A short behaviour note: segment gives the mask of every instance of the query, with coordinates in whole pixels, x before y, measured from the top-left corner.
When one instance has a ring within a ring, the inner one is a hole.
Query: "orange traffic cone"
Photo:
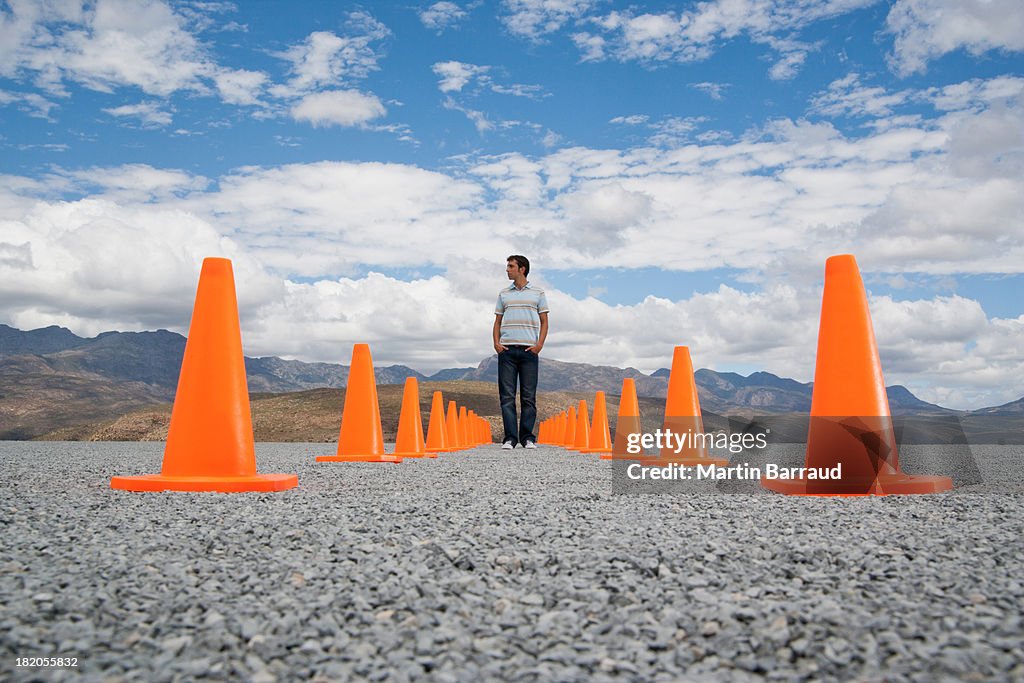
[[[696,465],[706,465],[727,466],[729,460],[711,457],[706,446],[698,394],[688,346],[675,346],[665,407],[664,431],[683,438],[683,444],[669,442],[663,447],[658,458],[645,459],[645,462],[658,463],[674,463],[691,466]]]
[[[229,259],[208,257],[203,262],[173,408],[160,475],[112,477],[110,488],[133,491],[209,491],[228,492],[285,490],[297,486],[297,476],[285,474],[257,475],[253,433],[232,265]]]
[[[643,453],[637,449],[635,453],[630,453],[630,435],[635,434],[637,439],[641,433],[640,413],[635,384],[635,380],[631,378],[624,378],[620,397],[615,434],[612,451],[612,459],[643,459]]]
[[[368,344],[354,344],[344,403],[338,446],[336,455],[316,456],[316,462],[401,462],[402,458],[385,454],[378,395],[370,350]]]
[[[417,458],[426,456],[419,399],[418,382],[415,377],[408,377],[405,383],[395,449],[392,455],[404,458]]]
[[[443,396],[441,391],[435,391],[433,394],[425,447],[427,452],[427,457],[436,458],[438,453],[450,451],[447,441],[447,435],[443,403]]]
[[[448,438],[449,446],[453,451],[462,450],[463,446],[459,435],[458,414],[458,409],[454,400],[450,400],[448,404],[446,423],[446,429]]]
[[[568,412],[566,422],[566,426],[563,443],[561,445],[567,449],[571,449],[575,444],[575,435],[577,419],[575,406],[571,406]]]
[[[574,443],[571,447],[571,449],[582,453],[589,445],[590,434],[589,433],[589,418],[587,402],[584,400],[580,400],[578,405],[577,414],[577,423],[574,438]]]
[[[470,436],[469,427],[469,419],[467,409],[465,406],[460,406],[458,417],[458,424],[460,441],[466,449],[472,448],[473,444]]]
[[[595,395],[593,421],[590,430],[590,438],[588,447],[582,451],[588,453],[599,453],[601,459],[611,459],[611,451],[612,451],[607,413],[605,392],[597,391]]]
[[[556,416],[555,427],[552,434],[551,444],[558,446],[562,444],[565,440],[565,432],[567,416],[566,412],[563,411]]]
[[[866,295],[857,264],[852,254],[827,258],[805,465],[807,472],[796,478],[762,478],[762,486],[781,493],[811,495],[873,495],[931,493],[952,489],[952,480],[948,477],[907,475],[900,470],[895,435]]]

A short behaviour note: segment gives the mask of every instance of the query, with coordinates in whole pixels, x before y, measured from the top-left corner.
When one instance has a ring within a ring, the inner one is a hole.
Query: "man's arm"
[[[496,314],[492,332],[493,345],[496,352],[500,353],[506,350],[506,347],[500,344],[500,330],[502,318],[502,314]]]
[[[539,354],[545,342],[548,331],[548,312],[539,313],[540,323],[540,331],[538,343],[534,346],[528,348],[527,351]]]

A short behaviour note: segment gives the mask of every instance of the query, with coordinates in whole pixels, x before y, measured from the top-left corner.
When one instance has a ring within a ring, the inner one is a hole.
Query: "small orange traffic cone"
[[[279,474],[257,475],[253,433],[232,265],[230,259],[206,258],[203,262],[172,413],[160,475],[112,477],[110,488],[133,491],[215,491],[219,492],[280,491],[296,487],[297,475]]]
[[[594,405],[593,420],[590,430],[590,438],[588,447],[581,452],[587,453],[599,453],[601,459],[611,459],[611,453],[612,449],[608,422],[605,392],[597,391],[595,395]]]
[[[829,478],[809,478],[805,473],[796,478],[762,478],[762,486],[781,493],[801,495],[875,495],[932,493],[952,489],[952,481],[949,477],[904,474],[900,469],[894,431],[865,290],[855,259],[851,254],[827,258],[805,466],[808,472],[828,473]]]
[[[338,446],[336,455],[316,456],[316,462],[401,462],[402,458],[385,454],[378,395],[370,350],[368,344],[354,344],[344,403]]]
[[[458,409],[454,400],[450,400],[448,404],[446,422],[446,429],[448,438],[449,446],[453,451],[462,450],[464,445],[461,441],[458,422]]]
[[[471,449],[473,445],[470,435],[469,426],[469,421],[468,412],[466,406],[460,406],[458,418],[459,434],[461,442],[466,449]]]
[[[566,427],[564,439],[562,446],[570,451],[575,444],[575,435],[577,423],[576,406],[571,406],[567,414]]]
[[[637,439],[641,433],[640,413],[635,384],[635,380],[631,378],[624,378],[621,393],[617,416],[617,420],[612,452],[612,459],[642,459],[644,454],[640,451],[629,453],[630,434],[635,434]]]
[[[443,395],[440,390],[433,393],[425,447],[427,452],[427,457],[436,458],[438,453],[451,451],[447,443],[447,435],[444,412]]]
[[[551,442],[552,445],[560,446],[565,440],[565,433],[567,417],[567,413],[563,411],[556,416],[555,421],[555,426],[553,430]]]
[[[395,449],[392,455],[404,458],[416,458],[425,457],[426,453],[419,399],[418,380],[414,377],[407,377],[404,388]]]
[[[589,433],[589,419],[588,406],[586,401],[581,399],[579,402],[577,412],[577,423],[574,438],[574,443],[571,447],[571,449],[582,453],[589,445],[590,434]]]
[[[691,466],[696,465],[706,465],[727,466],[729,460],[711,457],[705,444],[702,417],[692,364],[688,347],[684,346],[675,346],[665,407],[664,431],[683,437],[686,442],[681,446],[668,443],[662,448],[659,458],[645,459],[645,462],[658,463],[673,463]]]

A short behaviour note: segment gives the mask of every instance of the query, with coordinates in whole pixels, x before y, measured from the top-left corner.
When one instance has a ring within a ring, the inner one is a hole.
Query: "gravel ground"
[[[0,680],[58,680],[408,680],[469,681],[868,680],[873,681],[1024,680],[1024,516],[1019,482],[1024,458],[1018,446],[973,450],[979,475],[954,492],[930,496],[830,499],[785,497],[748,488],[736,493],[710,482],[678,495],[613,495],[609,463],[557,449],[501,451],[497,445],[399,465],[314,463],[325,445],[259,444],[259,471],[299,473],[299,488],[272,494],[127,493],[108,489],[110,476],[159,472],[163,444],[3,443],[0,453]],[[77,669],[16,668],[17,657],[77,657]]]

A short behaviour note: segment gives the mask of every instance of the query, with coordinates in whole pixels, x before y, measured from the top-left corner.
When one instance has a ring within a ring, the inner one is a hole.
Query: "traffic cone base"
[[[286,490],[296,487],[298,483],[297,475],[281,474],[256,475],[231,477],[176,476],[152,475],[113,477],[110,484],[111,488],[120,490],[153,492],[164,491],[210,492],[232,493],[237,492],[273,492]]]
[[[374,462],[397,463],[401,462],[403,458],[398,456],[383,454],[351,454],[339,455],[334,455],[316,456],[316,462]]]

